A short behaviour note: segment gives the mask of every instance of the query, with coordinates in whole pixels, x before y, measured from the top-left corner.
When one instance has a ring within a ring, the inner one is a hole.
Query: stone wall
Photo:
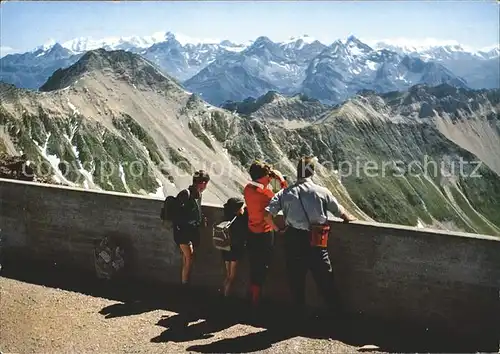
[[[358,222],[347,224],[332,221],[330,250],[335,269],[335,280],[346,310],[401,321],[445,328],[464,334],[489,333],[491,337],[500,334],[500,238],[488,236],[426,230],[393,225]],[[156,281],[178,283],[180,279],[180,255],[169,229],[163,227],[159,217],[162,200],[116,193],[91,191],[10,180],[0,180],[0,231],[6,242],[6,252],[17,253],[32,258],[54,261],[93,271],[93,246],[106,235],[119,239],[127,250],[127,265],[131,275]],[[222,282],[223,270],[220,254],[211,244],[211,228],[206,228],[203,233],[193,275],[193,282],[216,290]],[[273,262],[265,290],[265,296],[282,301],[289,301],[282,249],[282,236],[278,236]],[[221,219],[222,209],[213,205],[203,205],[210,224]],[[248,269],[245,261],[240,268],[237,290],[241,296],[245,293]],[[307,291],[309,305],[321,305],[322,301],[316,292],[316,288],[309,277]]]

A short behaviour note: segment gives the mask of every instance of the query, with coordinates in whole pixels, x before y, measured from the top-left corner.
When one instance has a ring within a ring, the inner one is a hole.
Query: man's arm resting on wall
[[[347,212],[343,206],[339,204],[336,198],[330,193],[331,192],[327,193],[327,210],[329,210],[333,215],[342,219],[347,223],[348,222],[357,220],[356,218]]]
[[[346,223],[357,220],[354,216],[348,213],[344,210],[342,214],[340,216]]]
[[[271,213],[266,210],[264,212],[264,219],[268,225],[270,225],[274,231],[279,231],[279,229],[275,223],[274,224],[273,216]]]

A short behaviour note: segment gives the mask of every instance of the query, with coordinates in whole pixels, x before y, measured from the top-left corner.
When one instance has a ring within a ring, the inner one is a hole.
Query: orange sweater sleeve
[[[270,189],[266,189],[268,188],[264,189],[263,188],[263,193],[267,199],[267,203],[271,201],[270,200],[274,197],[274,192]]]

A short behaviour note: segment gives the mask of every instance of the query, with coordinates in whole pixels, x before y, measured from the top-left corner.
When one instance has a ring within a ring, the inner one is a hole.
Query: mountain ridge
[[[76,63],[65,69],[59,69],[38,89],[42,92],[64,89],[72,85],[85,74],[89,74],[95,71],[109,70],[122,79],[130,81],[134,86],[142,84],[148,85],[171,81],[178,85],[181,90],[180,85],[175,78],[162,73],[155,65],[146,59],[133,53],[122,50],[107,51],[104,49],[100,48],[85,53]]]

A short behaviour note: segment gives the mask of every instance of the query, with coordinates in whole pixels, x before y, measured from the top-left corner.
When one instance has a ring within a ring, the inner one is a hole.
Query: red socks
[[[252,284],[250,287],[251,301],[253,306],[257,306],[258,305],[260,301],[261,287],[257,285]]]

